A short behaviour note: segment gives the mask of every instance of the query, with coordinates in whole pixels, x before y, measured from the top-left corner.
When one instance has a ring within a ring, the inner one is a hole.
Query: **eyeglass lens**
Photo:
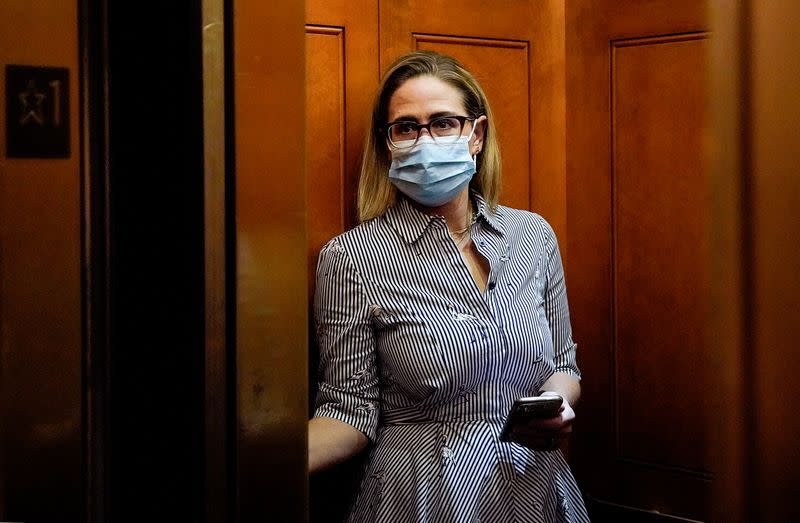
[[[393,146],[400,148],[409,147],[413,146],[416,142],[422,129],[428,129],[430,135],[436,142],[443,143],[448,143],[456,141],[461,135],[464,119],[453,117],[441,117],[433,120],[426,124],[420,124],[413,122],[398,122],[389,126],[387,130],[388,137]]]

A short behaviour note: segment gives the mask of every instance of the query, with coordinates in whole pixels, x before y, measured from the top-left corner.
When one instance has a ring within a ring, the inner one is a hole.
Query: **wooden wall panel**
[[[710,203],[704,176],[705,83],[705,49],[703,35],[686,35],[678,37],[614,41],[612,49],[612,166],[614,210],[614,317],[618,447],[619,457],[705,472],[710,470],[704,420],[712,401],[707,392],[710,371],[704,337],[708,295],[708,268],[701,262],[707,257],[709,240],[703,213]]]
[[[308,25],[306,30],[306,190],[308,233],[309,297],[313,296],[313,286],[317,255],[323,244],[346,228],[345,214],[348,204],[345,199],[345,81],[344,28]]]
[[[325,169],[325,172],[313,172],[309,174],[309,189],[314,188],[312,180],[322,182],[323,178],[338,178],[341,190],[316,197],[314,204],[320,203],[326,210],[324,215],[310,215],[309,225],[310,245],[319,245],[335,232],[340,232],[357,224],[356,195],[365,130],[369,123],[373,96],[379,80],[378,47],[378,0],[310,0],[305,2],[308,50],[306,54],[307,70],[315,69],[306,84],[308,105],[307,134],[309,158],[314,158],[314,165],[308,164],[308,169]],[[328,132],[324,135],[318,123],[312,122],[318,117],[330,122],[335,120],[341,123],[340,134]],[[338,230],[330,223],[322,223],[317,217],[326,219],[333,218],[333,205],[341,205],[340,216],[334,223],[340,226]],[[334,166],[334,149],[338,151],[340,164],[334,171],[328,170]],[[334,84],[339,91],[333,92],[333,86],[315,85],[316,82]],[[310,252],[315,261],[317,252]],[[316,212],[309,201],[311,213]],[[335,52],[334,35],[338,46]]]
[[[413,34],[416,49],[431,50],[456,57],[467,67],[481,84],[492,106],[499,139],[502,145],[502,156],[504,172],[503,184],[505,189],[501,197],[502,203],[517,208],[530,209],[530,122],[528,118],[530,111],[530,92],[529,79],[530,63],[528,42],[474,38],[462,38],[420,34]]]
[[[572,450],[577,477],[593,506],[621,506],[704,520],[710,514],[709,453],[704,411],[711,394],[704,316],[708,305],[708,284],[703,255],[708,252],[708,182],[702,157],[706,137],[704,35],[707,28],[703,3],[687,1],[582,0],[566,3],[567,105],[567,203],[568,221],[566,270],[574,333],[579,349],[579,361],[584,377]]]

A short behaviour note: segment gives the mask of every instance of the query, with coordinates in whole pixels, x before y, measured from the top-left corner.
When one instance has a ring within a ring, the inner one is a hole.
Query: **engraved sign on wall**
[[[13,65],[7,65],[5,69],[6,77],[6,118],[7,156],[21,158],[67,158],[70,154],[69,125],[69,72],[68,68]]]

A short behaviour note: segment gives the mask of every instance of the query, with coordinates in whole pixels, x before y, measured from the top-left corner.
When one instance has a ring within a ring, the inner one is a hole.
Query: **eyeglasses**
[[[464,124],[467,121],[473,122],[477,117],[455,116],[445,116],[436,118],[425,124],[421,124],[411,121],[398,121],[387,124],[385,131],[390,145],[396,149],[405,149],[413,147],[417,143],[422,129],[427,129],[429,134],[436,143],[444,144],[455,143],[462,135]]]

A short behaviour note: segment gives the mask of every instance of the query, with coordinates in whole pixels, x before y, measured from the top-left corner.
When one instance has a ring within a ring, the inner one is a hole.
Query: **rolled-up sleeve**
[[[366,295],[362,279],[345,248],[338,240],[334,239],[323,248],[318,258],[314,304],[314,315],[318,345],[320,352],[319,385],[315,406],[314,416],[335,418],[351,425],[363,433],[371,440],[375,440],[379,414],[379,393],[375,341],[371,317],[370,303]]]
[[[546,228],[549,234],[549,240],[547,246],[547,288],[545,294],[545,310],[551,332],[554,351],[554,361],[555,371],[570,374],[580,381],[581,375],[576,362],[576,351],[577,347],[572,338],[572,333],[563,266],[556,236],[551,227],[547,223]]]

